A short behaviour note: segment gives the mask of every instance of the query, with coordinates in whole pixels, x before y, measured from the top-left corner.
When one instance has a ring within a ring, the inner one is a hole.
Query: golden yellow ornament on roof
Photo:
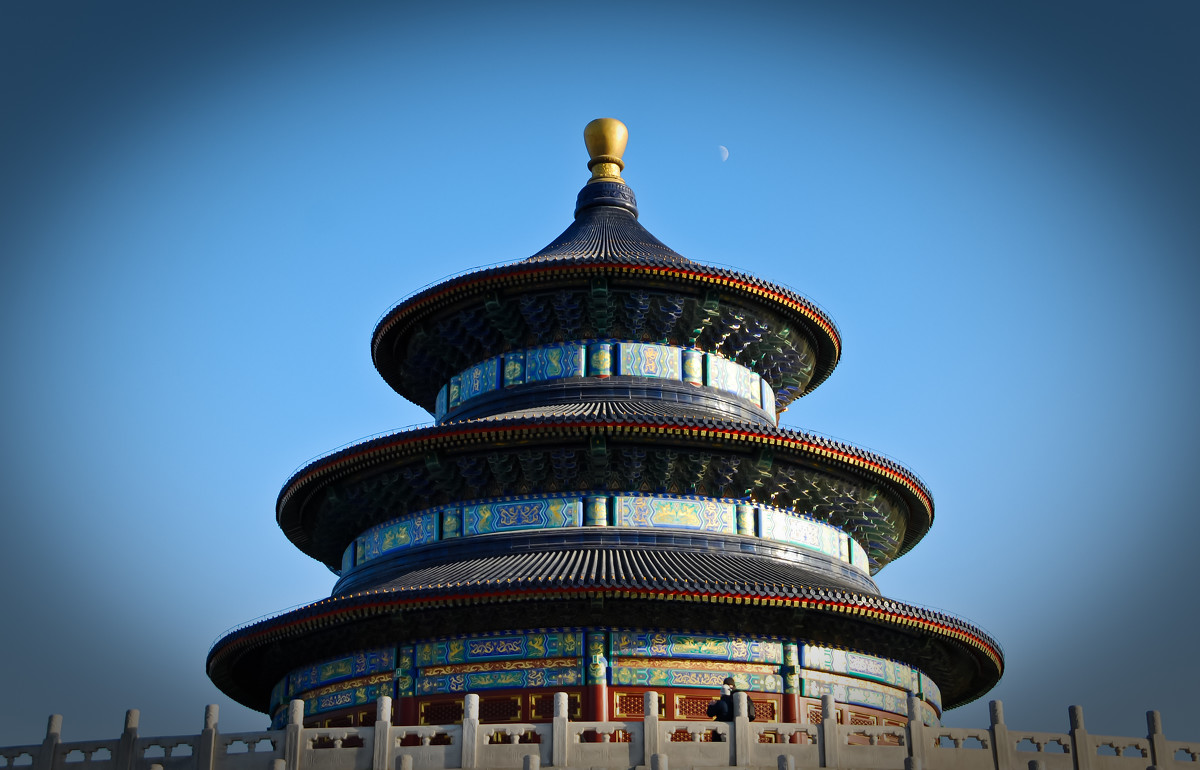
[[[624,167],[622,158],[628,139],[628,128],[620,121],[612,118],[599,118],[588,123],[584,130],[584,139],[590,158],[587,166],[592,172],[592,176],[588,183],[601,182],[612,182],[625,183],[620,174]]]

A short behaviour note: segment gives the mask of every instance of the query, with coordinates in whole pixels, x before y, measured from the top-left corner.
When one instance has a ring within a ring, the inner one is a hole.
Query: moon
[[[727,161],[730,153],[727,147],[723,145],[719,145],[718,149],[721,160],[723,162]]]

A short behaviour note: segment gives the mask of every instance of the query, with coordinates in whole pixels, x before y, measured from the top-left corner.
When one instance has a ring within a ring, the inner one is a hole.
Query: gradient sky
[[[581,130],[592,117],[616,116],[630,127],[625,178],[638,196],[642,224],[680,254],[786,283],[822,305],[838,322],[846,348],[834,376],[784,414],[784,425],[828,434],[898,459],[923,477],[936,497],[936,524],[920,546],[875,577],[885,595],[966,616],[1004,644],[1008,671],[990,696],[946,715],[949,725],[986,726],[988,697],[1004,699],[1008,724],[1023,729],[1067,730],[1067,705],[1081,704],[1093,733],[1144,735],[1146,709],[1161,709],[1168,738],[1200,739],[1197,464],[1196,349],[1200,237],[1200,4],[1180,2],[515,4],[485,3],[109,3],[26,1],[0,6],[0,209],[2,392],[0,558],[0,745],[40,742],[48,713],[65,714],[64,740],[117,737],[127,708],[141,708],[143,735],[198,732],[206,703],[219,703],[223,731],[263,729],[266,719],[225,699],[203,673],[208,645],[230,626],[327,596],[335,577],[291,546],[273,522],[276,493],[295,467],[346,442],[429,419],[387,388],[370,363],[369,337],[380,314],[423,285],[474,266],[524,259],[569,225],[576,191],[588,179]]]

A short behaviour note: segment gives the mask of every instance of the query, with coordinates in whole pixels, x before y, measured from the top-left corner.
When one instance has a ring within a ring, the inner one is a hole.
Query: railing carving
[[[394,726],[383,720],[372,726],[337,728],[304,728],[302,701],[293,701],[285,730],[220,735],[214,705],[206,711],[204,728],[198,736],[139,737],[137,712],[127,714],[125,731],[117,741],[61,742],[61,717],[52,717],[43,744],[0,748],[0,770],[372,770],[414,770],[428,768],[666,768],[677,770],[699,767],[786,768],[811,767],[895,770],[1098,770],[1200,768],[1200,743],[1167,740],[1157,711],[1148,713],[1148,735],[1132,737],[1087,734],[1079,707],[1070,708],[1070,732],[1008,731],[1000,702],[992,702],[991,725],[986,730],[927,726],[912,718],[907,726],[837,724],[831,697],[824,701],[819,725],[748,721],[743,694],[737,694],[734,722],[664,721],[657,716],[657,693],[647,693],[647,716],[637,721],[578,722],[569,720],[566,695],[556,694],[553,722],[546,724],[480,724],[477,696],[467,695],[462,725]],[[391,714],[391,698],[380,698],[378,713]],[[910,714],[917,715],[917,705],[910,702]]]

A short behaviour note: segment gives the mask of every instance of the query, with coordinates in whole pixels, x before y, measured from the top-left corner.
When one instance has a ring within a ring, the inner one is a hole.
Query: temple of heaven
[[[882,597],[872,576],[918,543],[934,522],[932,495],[916,475],[893,461],[842,443],[777,426],[780,412],[829,378],[841,355],[840,333],[824,312],[794,291],[745,274],[693,262],[656,239],[640,224],[635,196],[621,177],[627,130],[619,121],[600,118],[584,129],[591,177],[578,194],[573,222],[547,246],[527,259],[460,275],[416,293],[387,312],[373,332],[373,363],[390,387],[434,415],[433,425],[367,440],[311,462],[286,481],[277,499],[276,520],[291,543],[339,576],[330,597],[230,632],[216,642],[207,658],[207,674],[226,695],[283,725],[290,700],[302,699],[307,726],[373,725],[379,695],[392,696],[394,724],[449,724],[461,720],[465,694],[477,694],[481,722],[549,722],[555,693],[565,691],[572,720],[597,721],[642,718],[646,691],[658,692],[661,718],[707,720],[706,711],[727,675],[751,696],[759,721],[820,722],[821,696],[832,695],[843,724],[903,725],[911,713],[937,725],[943,710],[977,699],[997,682],[1004,668],[1000,646],[964,620]]]

